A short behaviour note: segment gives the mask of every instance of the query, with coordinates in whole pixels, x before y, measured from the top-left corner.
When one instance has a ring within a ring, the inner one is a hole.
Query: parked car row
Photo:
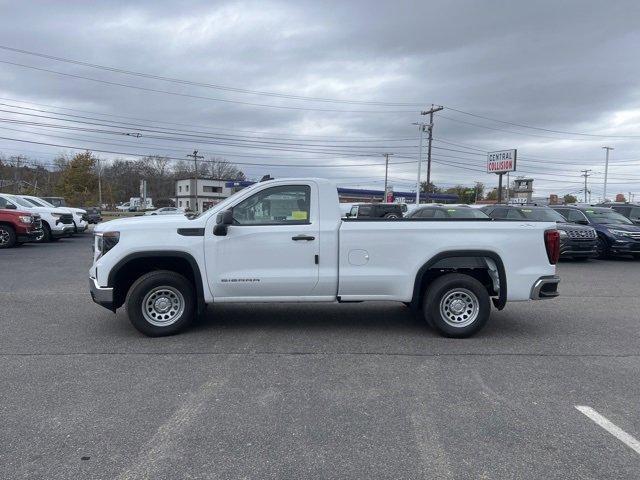
[[[9,248],[27,242],[48,242],[56,240],[62,237],[85,231],[88,227],[87,212],[82,209],[59,206],[55,206],[42,198],[26,195],[13,195],[0,193],[0,248]]]
[[[473,208],[467,205],[426,204],[414,207],[406,214],[406,205],[386,203],[360,203],[350,205],[342,211],[347,218],[377,218],[384,219],[415,218],[441,220],[463,219],[542,222],[555,222],[560,236],[560,257],[581,260],[611,256],[632,256],[640,259],[640,205],[616,203],[611,203],[596,205],[584,205],[578,204],[551,206],[494,204]]]

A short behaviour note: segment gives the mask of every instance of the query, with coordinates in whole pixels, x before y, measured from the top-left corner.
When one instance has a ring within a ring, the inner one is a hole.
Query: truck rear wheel
[[[13,247],[16,243],[16,235],[14,229],[8,225],[0,224],[0,249],[5,248],[9,248]]]
[[[137,279],[130,288],[126,300],[126,307],[129,319],[136,329],[148,336],[165,336],[177,333],[189,325],[193,319],[196,310],[193,285],[183,276],[172,271],[161,270],[148,273]]]
[[[476,279],[468,275],[452,273],[441,276],[430,284],[424,298],[424,314],[427,320],[441,335],[456,338],[463,338],[471,336],[480,330],[488,320],[490,313],[490,297],[485,287]]]

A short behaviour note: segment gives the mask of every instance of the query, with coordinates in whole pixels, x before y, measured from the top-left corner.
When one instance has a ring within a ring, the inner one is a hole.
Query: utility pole
[[[14,194],[19,194],[20,192],[20,184],[19,173],[21,156],[19,155],[15,157],[14,183]]]
[[[196,214],[199,210],[198,199],[198,167],[197,160],[200,159],[204,159],[204,156],[200,155],[198,155],[198,150],[194,150],[192,154],[189,154],[186,156],[194,159],[195,169],[195,210]]]
[[[588,203],[587,198],[587,194],[588,190],[587,185],[587,180],[590,175],[591,170],[581,170],[582,174],[581,176],[585,177],[584,178],[584,203]]]
[[[434,113],[442,110],[445,108],[442,106],[435,106],[432,104],[430,109],[426,111],[422,111],[420,115],[429,115],[429,123],[428,130],[429,136],[428,136],[427,169],[427,189],[430,184],[431,174],[431,157],[433,134],[432,136],[433,130]]]
[[[423,133],[425,129],[426,124],[422,122],[417,122],[413,124],[418,126],[419,136],[419,149],[417,174],[416,191],[416,198],[415,202],[418,206],[420,202],[421,174],[422,153],[423,147]]]
[[[605,168],[604,179],[603,200],[603,201],[607,202],[607,184],[608,172],[609,154],[610,150],[614,150],[614,148],[609,146],[603,146],[602,148],[606,150]]]
[[[384,190],[384,197],[383,202],[387,202],[387,192],[388,178],[388,174],[389,156],[394,155],[391,153],[384,153],[385,159],[385,169]]]
[[[102,209],[102,196],[101,175],[101,161],[99,157],[97,158],[98,174],[98,200],[99,208]]]

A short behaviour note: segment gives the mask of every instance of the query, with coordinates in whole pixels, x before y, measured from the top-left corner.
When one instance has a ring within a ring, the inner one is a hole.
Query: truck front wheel
[[[190,282],[183,276],[172,271],[161,270],[148,273],[137,279],[130,288],[126,300],[126,306],[129,319],[136,329],[148,336],[163,336],[175,334],[189,325],[193,318],[196,310],[195,305],[194,289]]]
[[[456,338],[462,338],[471,336],[481,329],[488,320],[490,313],[490,297],[485,287],[476,279],[468,275],[463,274],[451,273],[438,278],[429,285],[424,300],[424,314],[427,320],[441,335]]]

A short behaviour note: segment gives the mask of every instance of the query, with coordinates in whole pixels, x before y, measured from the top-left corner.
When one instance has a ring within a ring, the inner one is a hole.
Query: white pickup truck
[[[477,332],[489,318],[492,303],[499,310],[509,301],[525,301],[556,297],[559,280],[555,266],[559,253],[559,236],[554,224],[539,222],[413,218],[405,219],[341,219],[336,186],[324,179],[281,179],[258,183],[233,195],[198,217],[174,216],[137,217],[110,221],[96,226],[93,264],[90,270],[90,289],[93,300],[113,311],[125,305],[133,327],[150,336],[169,335],[184,329],[209,303],[398,301],[412,308],[444,336],[465,337]]]

